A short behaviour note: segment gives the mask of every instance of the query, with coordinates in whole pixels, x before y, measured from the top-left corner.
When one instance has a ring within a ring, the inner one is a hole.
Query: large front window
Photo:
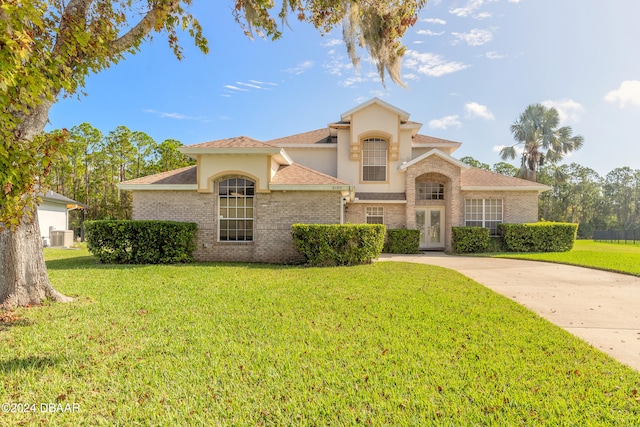
[[[383,182],[387,180],[387,141],[380,138],[368,138],[363,141],[362,146],[362,180],[364,181]]]
[[[233,178],[221,181],[218,185],[219,193],[219,241],[253,241],[254,212],[254,203],[255,183],[250,180],[242,178]]]
[[[503,203],[502,199],[465,199],[465,226],[476,226],[490,228],[490,235],[498,235],[498,224],[503,223]]]

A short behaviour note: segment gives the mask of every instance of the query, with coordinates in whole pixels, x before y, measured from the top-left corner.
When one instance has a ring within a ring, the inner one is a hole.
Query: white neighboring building
[[[42,201],[39,205],[37,210],[40,232],[45,246],[61,246],[66,247],[71,246],[73,239],[73,231],[69,230],[68,221],[69,211],[76,209],[83,209],[87,206],[50,190],[46,193],[40,196]]]

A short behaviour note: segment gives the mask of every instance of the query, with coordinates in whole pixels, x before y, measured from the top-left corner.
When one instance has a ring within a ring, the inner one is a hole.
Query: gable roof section
[[[543,192],[551,189],[551,187],[539,183],[526,180],[520,178],[512,177],[489,171],[473,167],[461,172],[461,190],[466,191],[532,191]]]
[[[279,147],[304,146],[327,146],[327,144],[337,144],[336,140],[332,137],[329,127],[315,130],[275,139],[268,141],[267,144]]]
[[[437,147],[452,147],[459,148],[462,144],[462,143],[455,141],[448,140],[434,137],[421,134],[417,134],[412,137],[412,146],[417,148],[422,146]]]
[[[368,107],[372,105],[377,104],[384,108],[397,114],[400,116],[401,121],[406,122],[411,114],[394,106],[376,97],[375,97],[349,110],[341,115],[341,120],[344,122],[349,122],[353,114]]]
[[[283,164],[291,164],[294,162],[283,149],[246,136],[239,136],[231,138],[206,142],[187,146],[183,146],[179,148],[180,152],[194,159],[199,155],[208,154],[261,154],[274,156],[278,163]]]
[[[402,164],[398,167],[398,170],[404,171],[411,166],[420,162],[432,156],[436,156],[463,169],[467,169],[471,167],[436,148],[435,148],[409,161]]]
[[[323,191],[334,190],[332,191],[345,190],[352,191],[354,187],[346,182],[331,176],[298,164],[282,165],[273,177],[268,187],[272,190],[310,190]]]
[[[191,149],[210,148],[260,148],[273,147],[273,146],[246,136],[239,136],[235,137],[212,141],[180,147],[181,148]]]
[[[42,199],[42,201],[56,204],[65,205],[69,209],[86,208],[86,205],[62,195],[58,193],[51,190],[48,190],[46,193],[37,195]]]
[[[122,182],[118,184],[118,188],[125,190],[197,190],[197,170],[195,165],[156,174]]]

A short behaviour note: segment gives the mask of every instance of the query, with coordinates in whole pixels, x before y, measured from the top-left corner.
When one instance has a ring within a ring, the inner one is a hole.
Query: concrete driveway
[[[441,253],[428,253],[415,255],[400,255],[382,254],[378,261],[402,261],[435,265],[455,270],[493,290],[521,304],[620,361],[640,372],[640,277],[552,263],[480,257],[449,256]]]

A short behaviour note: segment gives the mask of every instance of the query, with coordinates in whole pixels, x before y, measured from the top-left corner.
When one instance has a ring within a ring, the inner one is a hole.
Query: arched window
[[[377,182],[383,182],[387,180],[387,162],[388,144],[386,140],[381,138],[368,138],[362,141],[362,181]]]
[[[444,200],[444,185],[440,183],[434,182],[416,182],[416,196],[417,200]]]
[[[255,183],[249,179],[241,178],[229,178],[218,183],[219,213],[218,222],[219,226],[218,235],[220,241],[253,241],[254,221],[254,205]]]

